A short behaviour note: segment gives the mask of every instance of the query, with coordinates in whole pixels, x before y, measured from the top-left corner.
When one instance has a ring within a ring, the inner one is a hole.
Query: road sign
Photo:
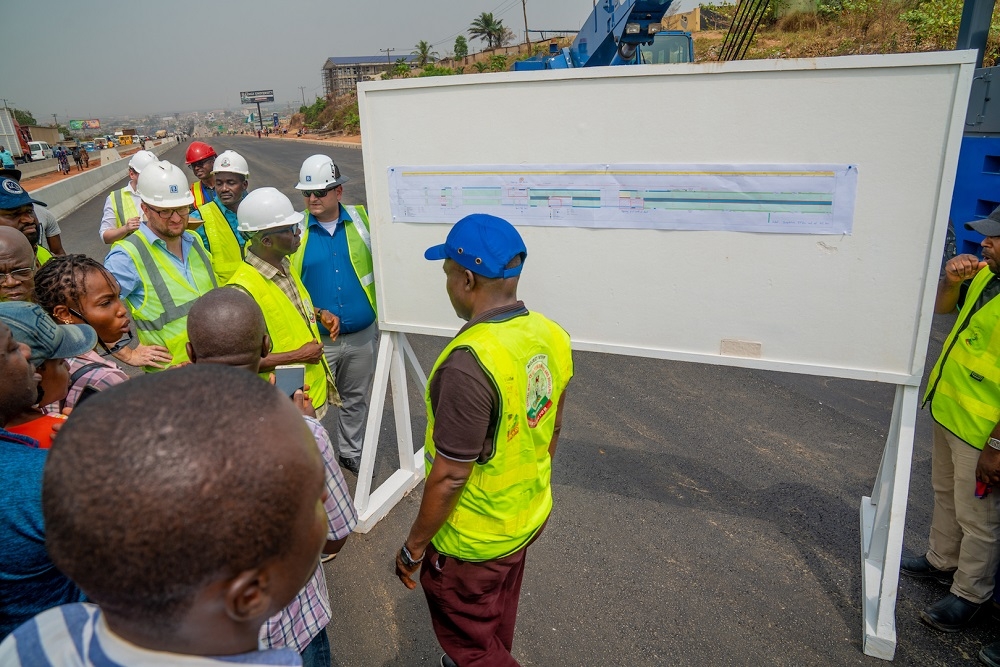
[[[274,102],[274,95],[273,90],[259,90],[257,91],[244,91],[240,93],[242,104],[246,104],[266,102]]]
[[[277,113],[273,113],[272,117],[273,127],[278,127],[279,123],[279,118]]]

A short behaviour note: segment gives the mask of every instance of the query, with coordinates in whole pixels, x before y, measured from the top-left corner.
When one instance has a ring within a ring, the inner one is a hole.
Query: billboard
[[[256,91],[245,91],[240,93],[241,99],[241,104],[246,104],[266,102],[274,102],[274,97],[273,90],[260,90]]]
[[[93,129],[97,130],[101,129],[100,121],[97,119],[91,119],[87,120],[70,120],[68,126],[70,130],[88,130]]]

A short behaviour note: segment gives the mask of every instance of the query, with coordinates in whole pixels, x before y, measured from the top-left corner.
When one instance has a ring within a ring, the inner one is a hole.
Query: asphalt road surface
[[[869,383],[591,353],[577,353],[554,471],[555,508],[544,535],[529,551],[513,655],[524,665],[884,665],[862,653],[858,506],[862,495],[870,494],[888,429],[894,387]],[[342,667],[436,665],[439,653],[421,591],[407,591],[393,575],[393,559],[418,508],[421,486],[366,535],[354,534],[338,558],[326,568],[335,618],[329,628],[335,664]],[[997,622],[985,615],[965,633],[945,635],[921,625],[917,612],[947,592],[937,585],[902,578],[898,604],[896,665],[972,665],[980,646],[1000,639]],[[362,152],[287,141],[237,137],[211,140],[217,151],[230,148],[241,152],[251,165],[250,187],[277,186],[300,208],[302,198],[293,188],[301,161],[318,151],[331,155],[351,181],[345,187],[345,203],[365,203]],[[930,482],[930,419],[922,410],[918,420],[904,552],[924,552],[932,505]],[[105,193],[61,221],[64,247],[101,258],[106,251],[97,234]],[[391,410],[386,407],[376,468],[376,484],[392,474],[396,445]],[[445,343],[442,338],[409,336],[426,371]],[[410,388],[415,440],[420,443],[425,425],[421,395]],[[932,332],[930,366],[953,320],[939,317]],[[164,158],[183,166],[183,146],[165,153]]]

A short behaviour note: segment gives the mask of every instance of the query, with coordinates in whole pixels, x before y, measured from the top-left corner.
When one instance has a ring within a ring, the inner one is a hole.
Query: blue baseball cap
[[[424,253],[425,259],[432,260],[450,259],[472,272],[487,278],[508,278],[520,275],[527,252],[519,232],[507,221],[495,216],[484,214],[471,214],[458,221],[449,232],[445,243],[428,248]],[[521,264],[509,269],[505,268],[519,254],[522,259]]]
[[[27,345],[31,351],[30,361],[37,368],[48,359],[63,359],[78,356],[94,349],[97,344],[97,334],[91,326],[83,324],[57,325],[41,307],[33,303],[18,301],[0,302],[0,320],[10,328],[16,341]]]
[[[33,199],[21,186],[16,179],[4,177],[0,179],[0,210],[12,210],[20,207],[26,204],[38,204],[46,207],[44,203]]]

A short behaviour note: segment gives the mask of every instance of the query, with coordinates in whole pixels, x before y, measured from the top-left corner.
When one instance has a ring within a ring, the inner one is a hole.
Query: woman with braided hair
[[[119,297],[120,290],[114,278],[100,263],[82,253],[55,257],[35,273],[35,301],[60,324],[90,324],[98,335],[98,348],[68,360],[71,382],[68,395],[62,402],[49,406],[48,411],[55,412],[74,407],[85,395],[109,388],[128,379],[128,375],[112,362],[104,358],[97,350],[102,350],[131,365],[146,365],[169,361],[169,354],[166,349],[141,345],[134,349],[127,347],[130,322],[127,310]]]

